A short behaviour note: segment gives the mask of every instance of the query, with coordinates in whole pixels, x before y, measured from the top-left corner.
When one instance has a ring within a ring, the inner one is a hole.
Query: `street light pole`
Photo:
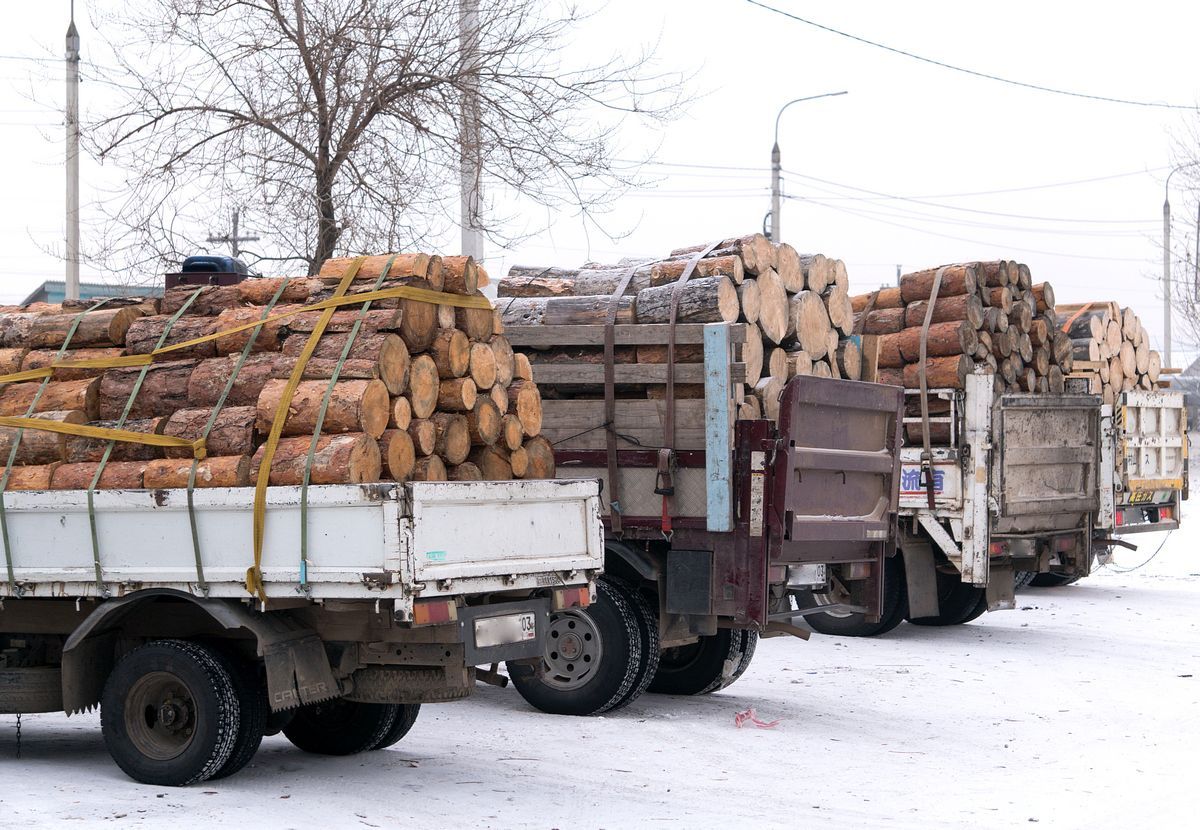
[[[772,187],[770,220],[770,240],[776,243],[780,242],[781,188],[781,155],[778,140],[780,119],[785,110],[793,104],[822,98],[846,95],[849,91],[840,91],[794,99],[784,104],[779,110],[775,121],[774,140],[771,156],[771,165]]]

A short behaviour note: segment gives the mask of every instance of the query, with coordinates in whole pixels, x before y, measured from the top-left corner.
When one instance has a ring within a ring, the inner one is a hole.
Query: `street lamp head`
[[[841,91],[797,98],[787,102],[779,109],[775,122],[774,137],[775,135],[775,144],[778,145],[778,136],[780,119],[785,110],[792,105],[796,103],[824,98],[847,95],[849,91]]]

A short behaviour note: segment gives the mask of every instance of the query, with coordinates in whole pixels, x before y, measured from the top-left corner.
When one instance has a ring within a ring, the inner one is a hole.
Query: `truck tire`
[[[594,715],[607,711],[621,703],[637,682],[645,645],[635,611],[624,595],[607,577],[597,580],[597,601],[586,609],[571,609],[551,614],[550,632],[543,661],[544,674],[540,676],[528,665],[508,664],[508,673],[516,689],[529,704],[546,713],[565,715]]]
[[[1014,590],[1019,590],[1033,583],[1039,574],[1035,571],[1016,571],[1014,577]]]
[[[237,689],[222,660],[213,652],[199,644],[178,640],[160,640],[143,645],[126,654],[110,673],[101,695],[101,721],[103,738],[113,760],[130,777],[142,783],[164,786],[181,786],[205,780],[224,767],[235,747],[240,731],[241,715]]]
[[[221,655],[224,659],[225,667],[234,682],[241,715],[241,722],[235,745],[227,761],[209,779],[219,780],[233,775],[241,770],[253,759],[263,740],[271,712],[265,682],[260,676],[256,665],[235,655]]]
[[[63,708],[61,668],[56,666],[41,666],[37,667],[0,669],[0,714],[23,714],[61,712]]]
[[[897,555],[885,560],[883,602],[879,622],[867,622],[865,614],[859,613],[840,614],[822,613],[810,614],[804,617],[805,623],[815,631],[826,635],[864,637],[878,636],[894,630],[907,616],[907,582],[902,557]]]
[[[742,631],[733,629],[719,629],[716,635],[703,636],[695,643],[663,650],[657,672],[649,687],[652,693],[682,695],[698,695],[711,693],[726,687],[736,679],[736,673],[744,657]]]
[[[385,749],[397,743],[407,735],[416,721],[421,708],[420,704],[399,704],[397,714],[392,726],[370,749],[375,750]]]
[[[1052,573],[1036,573],[1028,584],[1034,587],[1061,587],[1073,584],[1079,581],[1082,577],[1077,576]]]
[[[759,635],[757,631],[746,629],[742,631],[743,639],[741,650],[742,650],[742,656],[738,666],[729,682],[726,686],[735,682],[747,671],[754,656],[759,639]]]
[[[642,658],[640,662],[635,680],[626,696],[608,711],[622,708],[642,695],[651,683],[658,668],[660,656],[660,635],[658,615],[645,595],[631,583],[611,576],[605,578],[629,602],[637,621],[643,644]]]
[[[306,752],[323,755],[346,756],[360,753],[374,748],[388,735],[398,715],[399,705],[363,703],[335,699],[302,707],[288,725],[283,728],[283,733],[293,745]]]
[[[964,624],[979,617],[987,609],[986,589],[963,583],[958,576],[938,572],[939,614],[931,617],[917,618],[908,618],[909,622],[915,625],[940,627]]]

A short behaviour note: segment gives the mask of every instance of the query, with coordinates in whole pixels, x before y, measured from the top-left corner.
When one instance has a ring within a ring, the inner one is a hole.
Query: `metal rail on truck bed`
[[[586,582],[604,561],[596,481],[534,480],[310,486],[307,501],[307,552],[302,566],[300,487],[268,487],[262,573],[269,598],[387,599],[410,616],[415,598],[537,589],[572,582]],[[253,505],[244,487],[194,490],[195,540],[185,490],[97,491],[90,515],[86,491],[11,492],[5,495],[8,550],[16,586],[0,581],[0,596],[49,597],[105,597],[156,587],[215,597],[247,598],[245,575],[251,560]],[[94,556],[92,516],[99,554]],[[200,590],[201,573],[208,591]]]

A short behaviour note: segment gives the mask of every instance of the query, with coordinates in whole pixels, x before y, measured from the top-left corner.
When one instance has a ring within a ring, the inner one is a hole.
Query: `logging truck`
[[[328,260],[321,277],[251,280],[225,263],[169,276],[166,296],[50,305],[0,313],[0,658],[0,714],[80,713],[98,706],[105,745],[120,769],[144,784],[179,785],[232,775],[251,761],[264,735],[280,732],[303,751],[346,756],[395,744],[412,728],[421,704],[466,698],[484,664],[541,664],[552,614],[590,605],[604,558],[597,481],[554,479],[549,444],[537,436],[537,387],[513,377],[512,351],[493,330],[493,307],[477,292],[471,259],[411,254]],[[506,432],[495,398],[514,405],[514,421]],[[350,289],[390,299],[374,310]]]
[[[918,390],[908,389],[905,422],[908,435],[919,437],[901,451],[898,553],[885,567],[882,611],[876,620],[843,609],[806,617],[809,626],[823,633],[865,637],[888,632],[905,620],[918,625],[943,626],[967,623],[989,610],[1012,609],[1016,574],[1032,574],[1043,585],[1066,585],[1089,574],[1095,556],[1118,544],[1129,546],[1118,536],[1137,530],[1167,530],[1177,526],[1179,501],[1186,495],[1186,425],[1180,393],[1128,391],[1120,395],[1118,415],[1096,394],[995,394],[995,377],[981,368],[965,378],[962,388],[930,389],[923,413]],[[842,604],[839,595],[811,593],[813,603]],[[930,435],[929,451],[919,438]]]
[[[508,673],[523,699],[544,712],[577,715],[597,714],[624,706],[646,691],[682,695],[706,694],[728,686],[748,670],[759,636],[809,635],[795,620],[830,610],[877,619],[881,609],[883,564],[892,548],[899,475],[899,424],[903,395],[898,387],[800,374],[772,389],[772,418],[738,417],[737,394],[744,380],[746,337],[760,338],[757,327],[734,323],[680,323],[673,326],[650,324],[505,326],[513,347],[537,359],[547,349],[573,349],[582,362],[535,363],[539,384],[564,389],[576,384],[585,394],[543,401],[543,433],[554,443],[558,476],[600,478],[605,529],[605,568],[593,605],[553,612],[542,665],[509,664]],[[639,398],[596,399],[605,371],[587,355],[605,342],[607,328],[611,346],[661,349],[668,338],[703,362],[608,365],[610,385],[656,385]],[[838,598],[838,606],[797,605],[791,595],[800,589]],[[676,400],[668,390],[672,374],[691,393]]]

